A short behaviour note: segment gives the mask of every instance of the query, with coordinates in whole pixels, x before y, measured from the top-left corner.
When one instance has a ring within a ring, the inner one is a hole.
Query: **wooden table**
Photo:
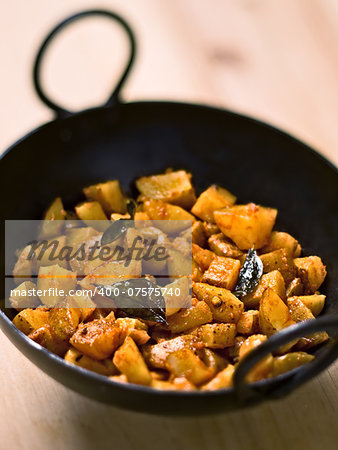
[[[337,131],[338,103],[338,3],[334,0],[211,0],[172,0],[168,1],[148,0],[106,0],[98,4],[122,13],[133,24],[139,40],[139,51],[137,63],[123,93],[126,100],[141,99],[175,99],[219,105],[261,118],[287,130],[317,148],[333,161],[338,164]],[[265,449],[330,450],[337,447],[338,432],[336,420],[338,411],[338,364],[285,399],[265,404],[246,411],[204,418],[161,418],[123,411],[91,401],[70,391],[49,378],[27,360],[0,333],[0,406],[0,449],[66,449],[75,448],[158,449]],[[37,100],[29,79],[34,51],[45,33],[61,18],[80,9],[97,5],[94,1],[60,0],[56,2],[41,0],[14,0],[4,4],[0,15],[1,69],[0,75],[1,121],[0,147],[4,149],[27,131],[52,117],[51,113]],[[107,22],[93,20],[78,25],[59,39],[52,49],[46,65],[45,81],[48,91],[65,105],[74,109],[102,103],[116,78],[127,48],[119,30]]]

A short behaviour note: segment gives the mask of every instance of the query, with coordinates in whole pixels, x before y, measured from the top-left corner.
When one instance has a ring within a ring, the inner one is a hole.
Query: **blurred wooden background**
[[[139,44],[137,62],[123,92],[125,101],[145,99],[169,99],[218,105],[258,117],[286,130],[310,144],[338,164],[338,87],[338,0],[128,0],[56,0],[13,0],[1,3],[0,12],[0,101],[0,152],[31,129],[52,118],[52,113],[36,98],[31,81],[32,60],[41,40],[51,27],[67,15],[86,8],[105,7],[121,13],[134,28]],[[25,449],[115,448],[119,450],[137,448],[186,449],[298,449],[334,449],[338,440],[336,421],[338,410],[338,364],[287,398],[245,411],[207,418],[161,418],[121,411],[86,399],[66,389],[44,375],[18,352],[0,333],[0,425],[1,433],[0,448]],[[75,110],[102,103],[111,89],[126,58],[127,44],[122,32],[107,20],[96,19],[79,22],[71,31],[64,33],[52,47],[46,62],[44,81],[50,95],[64,105]]]

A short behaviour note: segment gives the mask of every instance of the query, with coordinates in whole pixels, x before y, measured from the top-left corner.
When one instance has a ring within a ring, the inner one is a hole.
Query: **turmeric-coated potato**
[[[215,222],[214,217],[214,211],[234,204],[237,198],[227,190],[216,185],[212,185],[205,191],[199,196],[191,211],[195,215],[204,221],[211,222]]]

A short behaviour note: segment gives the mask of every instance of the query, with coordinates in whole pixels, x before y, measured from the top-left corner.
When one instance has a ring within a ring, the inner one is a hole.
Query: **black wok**
[[[254,202],[278,208],[279,212],[276,229],[288,231],[301,241],[305,255],[319,254],[327,265],[328,276],[322,290],[327,296],[327,303],[320,319],[288,328],[270,338],[241,363],[236,372],[234,388],[210,392],[180,392],[158,391],[145,387],[114,382],[104,377],[69,364],[30,340],[11,323],[14,311],[3,307],[0,313],[0,325],[3,331],[22,353],[49,375],[70,388],[89,397],[125,408],[151,413],[172,414],[195,414],[231,410],[266,399],[280,397],[323,370],[337,358],[338,354],[338,266],[337,262],[338,238],[338,173],[335,167],[312,149],[285,133],[259,121],[224,110],[199,105],[165,102],[152,102],[122,103],[119,94],[134,59],[135,47],[133,35],[127,24],[112,12],[94,10],[83,12],[69,18],[52,31],[39,51],[34,70],[34,79],[38,96],[56,112],[56,119],[35,130],[8,149],[3,156],[0,165],[3,197],[2,204],[4,219],[40,219],[42,211],[55,196],[61,195],[68,208],[81,198],[81,187],[105,180],[119,178],[125,189],[129,191],[130,181],[140,175],[160,172],[167,167],[185,168],[192,172],[197,189],[201,190],[214,183],[224,186],[237,194],[239,203]],[[129,62],[116,88],[106,104],[101,107],[73,114],[58,106],[45,95],[40,84],[40,64],[46,47],[55,34],[68,23],[88,15],[103,15],[117,20],[127,32],[131,46]],[[317,349],[314,362],[273,379],[264,380],[248,386],[244,382],[245,373],[266,353],[295,338],[318,330],[327,330],[332,337],[329,342]],[[4,255],[2,265],[4,274]]]

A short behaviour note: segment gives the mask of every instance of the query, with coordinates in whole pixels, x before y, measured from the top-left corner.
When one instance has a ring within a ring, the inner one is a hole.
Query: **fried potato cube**
[[[141,194],[141,198],[147,198],[160,200],[177,205],[189,210],[196,200],[194,189],[191,182],[191,175],[185,171],[181,170],[179,171],[175,171],[168,173],[139,178],[136,182],[136,185]]]
[[[47,210],[44,215],[44,222],[40,231],[39,238],[42,239],[61,234],[64,224],[64,220],[66,216],[66,212],[64,209],[62,201],[60,197],[56,197]]]
[[[260,332],[259,321],[259,312],[256,310],[249,310],[244,312],[243,312],[239,319],[237,323],[237,332],[244,335],[257,334]]]
[[[169,371],[176,377],[185,376],[193,385],[198,386],[205,383],[211,379],[215,372],[212,368],[206,366],[204,362],[195,354],[193,350],[185,348],[184,349],[178,350],[169,354],[166,360],[166,366]]]
[[[39,309],[25,309],[20,312],[14,317],[13,322],[16,327],[25,334],[27,335],[44,325],[48,323],[49,312],[43,309],[37,308]]]
[[[246,205],[236,205],[214,212],[214,216],[216,223],[226,237],[230,238],[237,246],[240,250],[247,250],[253,247],[258,250],[268,243],[272,229],[276,220],[277,210],[260,206],[251,203]]]
[[[235,337],[235,342],[233,346],[226,349],[226,356],[235,363],[238,362],[239,356],[239,350],[242,344],[245,340],[246,338],[243,336],[239,336],[239,335]]]
[[[265,290],[269,287],[283,300],[286,300],[285,283],[282,274],[277,270],[273,271],[265,274],[263,274],[259,283],[252,292],[241,298],[247,308],[258,308],[259,303]]]
[[[268,244],[261,249],[262,253],[268,253],[279,249],[284,248],[289,252],[289,254],[295,257],[295,253],[300,250],[298,249],[299,244],[298,241],[289,234],[284,232],[272,231]]]
[[[220,234],[221,232],[221,231],[217,225],[216,224],[216,223],[207,222],[203,222],[204,231],[205,231],[207,238],[208,238],[214,234]]]
[[[293,258],[287,250],[283,248],[272,252],[261,255],[260,257],[263,264],[263,269],[264,273],[267,273],[276,270],[280,271],[284,279],[286,286],[295,278],[297,272],[295,267]]]
[[[179,206],[166,203],[161,200],[148,200],[143,203],[144,212],[147,213],[151,220],[164,221],[163,223],[159,222],[156,223],[156,227],[161,229],[164,232],[169,234],[176,233],[187,228],[187,223],[183,221],[187,221],[196,222],[194,216],[181,207]],[[176,222],[173,223],[168,223],[169,220]]]
[[[192,246],[192,254],[193,258],[199,267],[204,271],[208,269],[213,260],[216,256],[214,253],[209,250],[201,248],[201,247],[193,243]]]
[[[294,278],[289,284],[286,291],[286,295],[287,297],[298,296],[302,296],[304,292],[304,288],[303,283],[302,283],[300,278],[296,277],[298,278]]]
[[[193,292],[199,300],[204,300],[208,305],[212,313],[213,318],[215,321],[229,323],[237,323],[244,309],[244,304],[227,289],[221,288],[204,283],[193,283]]]
[[[299,258],[294,259],[295,266],[297,267],[298,275],[301,279],[304,285],[306,290],[310,293],[315,293],[319,288],[325,279],[326,275],[326,268],[322,261],[320,257],[316,256],[311,256],[307,257]]]
[[[298,351],[300,352],[291,352],[281,356],[275,357],[274,356],[272,369],[271,376],[274,377],[294,369],[295,368],[312,361],[315,357],[312,355],[304,352]]]
[[[98,240],[101,235],[101,233],[91,227],[81,227],[79,228],[74,228],[66,232],[66,242],[67,246],[69,246],[76,250],[81,246],[81,244],[91,241],[95,238]]]
[[[51,265],[53,266],[40,267],[38,274],[37,288],[41,293],[38,292],[41,302],[49,307],[53,307],[54,306],[63,299],[68,296],[70,290],[75,289],[76,283],[76,275],[71,271],[57,265]]]
[[[168,275],[171,277],[190,275],[192,274],[192,266],[194,261],[191,257],[191,255],[187,255],[178,250],[173,249],[168,247],[169,258],[167,260],[168,271]]]
[[[65,301],[66,301],[70,308],[77,308],[79,309],[81,314],[80,317],[80,321],[84,321],[88,319],[94,312],[96,308],[96,306],[89,296],[85,291],[77,291],[76,295],[70,296],[67,297]]]
[[[224,369],[229,363],[228,359],[224,356],[209,348],[206,347],[197,351],[198,355],[207,366],[212,368],[215,372],[215,373],[220,371]]]
[[[169,390],[181,390],[188,391],[195,390],[196,388],[193,384],[188,381],[185,377],[175,377],[171,379],[173,380],[168,381],[152,379],[151,387],[156,388],[154,389]]]
[[[243,258],[243,253],[237,246],[226,239],[223,233],[217,233],[209,236],[208,243],[210,248],[216,255],[221,256],[232,258]]]
[[[314,320],[315,318],[310,309],[301,301],[299,297],[288,298],[287,302],[292,318],[296,323],[308,320]],[[305,350],[320,344],[326,341],[329,337],[327,333],[323,331],[324,332],[317,332],[313,334],[300,339],[297,344],[296,349],[299,350]]]
[[[169,284],[165,286],[163,291],[163,295],[165,302],[166,308],[166,317],[172,316],[174,314],[179,311],[182,307],[186,307],[190,297],[191,292],[191,283],[188,277],[182,277]]]
[[[161,369],[165,369],[165,363],[168,356],[171,353],[184,348],[194,349],[202,348],[203,345],[198,338],[194,335],[187,334],[170,339],[166,339],[162,340],[158,343],[153,345],[148,344],[142,347],[142,352],[145,359],[148,365],[153,368]]]
[[[62,250],[66,245],[67,237],[63,235],[61,236],[55,237],[45,243],[42,242],[42,245],[36,247],[35,254],[36,267],[46,266],[58,264],[61,267],[68,268],[68,263],[66,259],[62,257]]]
[[[270,354],[268,354],[259,362],[251,369],[246,378],[247,382],[254,382],[268,377],[272,371],[273,363],[273,356]],[[268,338],[264,335],[260,334],[256,334],[248,337],[242,344],[239,349],[239,360],[241,360],[251,351],[266,340]]]
[[[60,307],[55,307],[50,310],[48,323],[50,327],[50,331],[53,337],[66,351],[70,347],[69,340],[75,332],[79,323],[81,315],[81,310],[78,308],[69,308],[66,302],[61,302]]]
[[[314,295],[302,296],[294,296],[289,298],[291,301],[295,299],[297,299],[301,301],[307,308],[309,308],[312,313],[315,317],[319,315],[324,307],[325,303],[326,296],[325,295],[317,294],[312,294]]]
[[[223,288],[230,290],[234,289],[238,278],[241,265],[240,261],[236,259],[228,258],[224,257],[216,256],[212,261],[208,269],[204,273],[201,281],[210,284]]]
[[[121,329],[119,325],[109,320],[101,319],[97,319],[87,323],[81,323],[76,331],[70,340],[70,342],[77,350],[94,359],[99,360],[105,359],[112,355],[120,343],[120,339]]]
[[[295,323],[295,322],[291,316],[288,308],[281,298],[271,289],[267,288],[264,292],[259,306],[259,321],[261,332],[266,335],[270,336],[276,332]]]
[[[152,379],[150,372],[145,362],[143,357],[133,339],[129,335],[120,347],[116,351],[113,358],[113,362],[122,374],[126,375],[128,381],[132,383],[144,385],[148,385],[151,383]]]
[[[204,247],[206,243],[207,238],[203,224],[201,221],[197,221],[193,223],[192,228],[192,243],[196,244],[201,247]]]
[[[36,261],[34,257],[31,258],[31,254],[32,248],[30,244],[24,248],[21,252],[14,266],[13,271],[14,280],[16,284],[20,284],[26,278],[30,278],[35,271],[36,267]]]
[[[228,364],[226,368],[225,368],[221,371],[213,378],[206,384],[200,388],[204,391],[213,390],[232,387],[233,382],[232,382],[234,371],[235,369],[233,365],[229,364]]]
[[[204,343],[205,347],[214,349],[219,348],[223,348],[228,347],[234,345],[235,341],[236,331],[236,325],[228,323],[215,323],[211,324],[208,324],[201,326],[195,331],[200,340]]]
[[[95,185],[92,185],[83,189],[85,195],[89,201],[95,201],[99,202],[102,206],[104,211],[108,216],[112,213],[119,213],[124,214],[126,211],[126,199],[121,189],[120,184],[118,180],[113,180],[102,183],[99,183]]]
[[[189,330],[196,327],[207,323],[212,321],[212,314],[209,307],[206,302],[202,301],[198,301],[196,305],[190,306],[192,307],[182,309],[178,312],[168,318],[169,327],[172,333],[181,333]]]
[[[113,363],[110,359],[106,359],[101,361],[98,361],[87,356],[83,354],[73,347],[71,347],[67,352],[64,357],[67,362],[71,363],[83,368],[106,376],[115,375],[118,373],[117,369]]]
[[[192,264],[192,281],[199,282],[200,282],[203,276],[203,272],[201,268],[197,265],[197,264],[193,259]]]
[[[24,281],[26,282],[21,283],[17,288],[13,289],[9,298],[10,303],[12,307],[18,310],[25,308],[33,308],[37,307],[40,303],[39,299],[37,295],[33,295],[35,289],[36,291],[36,286],[33,282],[29,281]]]
[[[76,215],[89,226],[93,227],[99,231],[104,231],[109,227],[110,223],[107,218],[100,203],[96,201],[86,202],[80,204],[75,207]]]
[[[148,327],[145,323],[138,319],[134,318],[116,318],[116,324],[120,325],[121,331],[120,338],[120,342],[123,343],[126,337],[129,336],[132,338],[137,345],[142,345],[146,343],[150,338],[147,332],[148,331]]]
[[[211,223],[215,222],[213,214],[215,210],[223,209],[222,208],[233,205],[236,201],[236,197],[227,190],[216,185],[212,185],[200,195],[191,210],[192,213],[204,221],[211,222]]]
[[[61,342],[54,338],[51,332],[49,324],[46,324],[35,330],[30,333],[28,337],[51,352],[56,354],[60,356],[63,356],[67,350],[68,346],[66,346],[64,342]]]

